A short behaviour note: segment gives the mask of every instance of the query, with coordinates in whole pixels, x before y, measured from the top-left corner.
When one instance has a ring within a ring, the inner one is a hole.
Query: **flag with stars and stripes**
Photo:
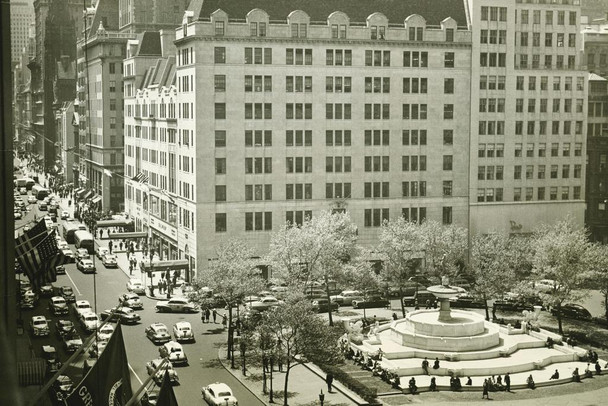
[[[47,282],[52,282],[56,280],[56,272],[55,267],[60,264],[67,263],[68,258],[63,255],[58,249],[55,230],[41,239],[40,243],[30,245],[33,247],[17,258],[20,266],[29,279],[34,291],[38,291],[43,284]]]
[[[44,219],[41,219],[36,225],[29,230],[23,233],[15,239],[15,257],[18,258],[22,256],[26,253],[33,249],[36,245],[40,243],[48,233],[47,227]]]
[[[148,175],[141,171],[135,175],[132,179],[134,181],[141,183],[146,183],[150,180],[149,179]]]

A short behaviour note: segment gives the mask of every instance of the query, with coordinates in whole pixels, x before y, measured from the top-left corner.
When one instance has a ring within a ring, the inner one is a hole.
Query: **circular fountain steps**
[[[485,322],[483,316],[471,312],[455,310],[451,311],[451,321],[438,321],[436,310],[418,310],[407,315],[405,319],[394,321],[390,327],[391,332],[390,336],[392,340],[403,346],[433,351],[456,352],[478,351],[485,350],[500,344],[499,329],[497,325]]]

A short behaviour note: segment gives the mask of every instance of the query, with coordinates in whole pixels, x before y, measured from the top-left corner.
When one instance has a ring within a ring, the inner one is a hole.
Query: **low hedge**
[[[331,373],[335,379],[360,396],[366,401],[372,404],[378,404],[377,397],[377,392],[376,388],[371,388],[354,378],[337,366],[325,364],[317,364],[325,373]]]

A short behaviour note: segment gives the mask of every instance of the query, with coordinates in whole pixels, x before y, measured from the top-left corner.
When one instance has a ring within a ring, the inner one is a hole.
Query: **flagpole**
[[[164,368],[166,363],[168,362],[168,358],[163,358],[157,369],[155,369],[153,373],[149,375],[149,377],[144,381],[140,387],[133,395],[126,404],[125,406],[131,406],[136,401],[143,390],[147,387],[150,382],[162,368]]]

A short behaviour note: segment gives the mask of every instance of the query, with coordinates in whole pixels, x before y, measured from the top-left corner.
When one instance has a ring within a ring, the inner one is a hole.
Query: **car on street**
[[[74,330],[70,332],[63,336],[63,341],[66,352],[73,352],[80,348],[81,347],[83,343],[82,339],[78,333]]]
[[[36,337],[48,336],[50,332],[49,325],[47,320],[45,316],[38,315],[40,316],[33,316],[31,319],[30,326],[32,330],[33,335]]]
[[[47,203],[43,202],[39,202],[38,205],[38,210],[42,211],[46,211],[48,210],[48,206]]]
[[[61,253],[66,257],[70,259],[69,262],[74,262],[75,260],[75,255],[73,251],[69,248],[65,248],[61,250]]]
[[[146,337],[154,343],[164,343],[172,340],[167,327],[164,323],[156,322],[146,327],[145,331]]]
[[[586,308],[581,305],[577,304],[563,304],[560,309],[562,317],[571,318],[582,320],[592,320],[592,315]],[[558,311],[557,307],[551,307],[551,315],[557,316]]]
[[[131,292],[141,295],[145,294],[145,292],[143,284],[141,280],[142,279],[134,278],[128,281],[126,285],[128,291]]]
[[[70,215],[68,211],[64,210],[61,213],[60,218],[63,220],[69,219]]]
[[[79,320],[81,325],[84,329],[84,330],[88,332],[92,332],[98,329],[100,324],[99,317],[95,313],[91,312],[81,313]]]
[[[109,254],[109,249],[106,247],[98,247],[96,251],[96,255],[98,259],[102,259],[103,256],[107,254]]]
[[[357,309],[364,308],[377,308],[381,307],[388,308],[390,305],[390,301],[380,296],[373,295],[361,300],[353,300],[352,304],[353,308]]]
[[[66,302],[71,303],[75,302],[75,295],[73,290],[71,286],[61,286],[59,289],[59,294],[64,298]]]
[[[327,299],[319,298],[312,300],[312,310],[318,313],[327,312],[331,309],[331,311],[337,311],[339,308],[339,304],[336,302],[331,302]]]
[[[74,309],[77,316],[80,316],[81,313],[89,312],[93,312],[92,306],[90,305],[89,301],[85,300],[78,300],[72,305]]]
[[[117,262],[117,256],[114,254],[108,254],[110,253],[106,254],[102,257],[102,261],[103,265],[107,268],[116,268],[118,267]]]
[[[122,294],[119,298],[119,301],[120,305],[128,307],[137,310],[141,310],[144,308],[143,303],[140,298],[136,293],[129,292],[129,293]]]
[[[115,330],[113,325],[108,323],[106,323],[100,327],[97,332],[97,337],[99,341],[108,341]]]
[[[175,341],[180,342],[190,341],[194,343],[195,339],[194,334],[190,322],[185,321],[181,321],[174,324],[173,329],[173,333]]]
[[[211,406],[238,406],[238,401],[234,395],[231,389],[227,384],[223,383],[216,382],[202,388],[201,390],[203,399]]]
[[[159,353],[160,357],[164,358],[168,358],[170,362],[174,365],[188,365],[188,358],[184,352],[181,344],[175,341],[170,341],[163,344],[159,349]]]
[[[59,250],[68,249],[70,248],[68,242],[62,239],[58,239],[57,242],[57,246]]]
[[[72,331],[75,330],[75,326],[73,322],[71,320],[59,319],[55,322],[55,328],[57,336],[61,339]]]
[[[96,269],[92,260],[88,259],[82,259],[78,261],[76,265],[78,270],[79,270],[83,273],[95,273]]]
[[[456,308],[485,308],[485,301],[480,297],[475,296],[469,293],[462,293],[454,297],[449,299],[451,307]]]
[[[54,286],[51,284],[53,283],[47,283],[43,285],[42,285],[40,289],[40,295],[44,297],[52,297],[54,294]]]
[[[359,291],[355,290],[344,290],[339,294],[335,296],[330,296],[331,301],[337,303],[342,306],[351,306],[354,299],[355,300],[363,300],[363,293]]]
[[[55,347],[51,345],[42,345],[42,358],[46,360],[47,366],[47,371],[52,374],[56,373],[63,364],[59,361]]]
[[[50,299],[48,307],[50,311],[55,315],[61,315],[68,314],[69,309],[66,300],[61,296],[54,296]]]
[[[25,187],[21,187],[19,190],[19,194],[22,195],[26,195],[27,193],[27,188]]]
[[[14,211],[14,218],[17,219],[21,219],[22,217],[22,215],[21,211]]]
[[[107,320],[113,322],[120,320],[121,323],[126,324],[134,324],[138,323],[141,319],[140,315],[134,312],[130,307],[119,306],[104,310],[100,314],[102,322]]]
[[[152,389],[150,390],[146,390],[143,395],[141,399],[141,406],[157,406],[158,398],[160,390],[158,389]]]
[[[153,378],[157,385],[161,384],[164,378],[165,370],[169,372],[169,378],[171,383],[179,383],[179,378],[176,371],[173,368],[173,367],[169,361],[166,361],[162,358],[157,358],[146,363],[146,370],[149,376],[153,376]],[[162,368],[158,369],[164,361],[165,363]]]
[[[36,197],[32,195],[29,195],[27,199],[27,202],[31,204],[35,204],[37,201]]]
[[[64,265],[59,265],[55,267],[56,274],[59,275],[64,275],[66,274],[65,267]]]
[[[191,302],[186,298],[179,297],[175,297],[165,301],[160,301],[156,303],[155,310],[158,312],[177,312],[192,313],[196,313],[198,310],[197,306]]]
[[[79,248],[78,250],[77,248],[76,256],[78,260],[85,259],[90,259],[90,255],[87,249],[85,248]]]
[[[72,390],[74,384],[70,377],[66,375],[59,375],[53,383],[49,392],[51,397],[57,402],[62,404]]]
[[[266,296],[259,299],[261,300],[251,302],[247,304],[248,308],[254,311],[264,311],[274,307],[279,306],[282,302],[276,298],[272,296]]]

